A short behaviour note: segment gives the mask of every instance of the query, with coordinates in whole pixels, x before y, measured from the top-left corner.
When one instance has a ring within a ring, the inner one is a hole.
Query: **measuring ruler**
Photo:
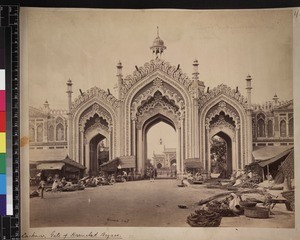
[[[5,174],[6,176],[6,216],[0,216],[0,239],[20,239],[20,230],[19,187],[20,189],[19,180],[19,153],[20,155],[19,136],[20,131],[19,126],[19,6],[15,5],[0,5],[0,27],[3,34],[4,32],[4,47],[5,63],[5,96],[6,102],[5,107],[6,123],[6,130],[5,134],[6,140],[5,144],[6,170]]]

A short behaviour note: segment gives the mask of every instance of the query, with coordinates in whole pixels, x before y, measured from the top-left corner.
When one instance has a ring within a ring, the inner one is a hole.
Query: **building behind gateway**
[[[147,141],[146,134],[151,127],[161,121],[170,125],[176,132],[178,142],[175,157],[177,173],[182,173],[185,169],[185,163],[191,161],[198,162],[206,173],[211,173],[211,139],[217,135],[226,141],[227,149],[226,163],[229,175],[233,170],[241,169],[253,161],[253,151],[260,147],[280,147],[293,145],[293,100],[287,101],[280,101],[279,97],[275,94],[273,99],[260,105],[251,104],[252,79],[250,75],[246,76],[244,81],[247,92],[246,96],[242,96],[238,88],[232,88],[223,84],[211,89],[200,79],[197,60],[192,62],[194,69],[190,77],[177,65],[173,65],[163,60],[161,56],[166,49],[164,42],[158,34],[150,48],[153,53],[154,58],[140,67],[136,66],[132,74],[128,76],[123,76],[121,61],[116,66],[117,74],[118,96],[114,96],[109,92],[96,86],[78,95],[72,92],[72,81],[68,80],[66,84],[67,90],[66,100],[68,104],[68,110],[52,110],[47,100],[42,108],[30,107],[29,112],[30,120],[29,124],[30,134],[30,162],[36,161],[59,160],[67,156],[76,162],[86,167],[86,173],[95,174],[99,171],[99,156],[104,148],[108,153],[108,161],[119,157],[122,168],[131,168],[138,174],[144,174],[147,157]]]

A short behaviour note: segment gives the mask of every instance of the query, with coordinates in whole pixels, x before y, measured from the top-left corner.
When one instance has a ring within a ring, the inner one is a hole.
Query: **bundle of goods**
[[[295,196],[294,191],[285,191],[287,192],[282,192],[282,196],[286,199],[287,199],[286,205],[287,209],[287,210],[291,211],[295,211]]]
[[[187,217],[187,222],[190,226],[195,227],[217,227],[220,225],[222,217],[221,215],[213,211],[207,210],[196,210],[195,213],[191,213],[191,215]]]
[[[230,209],[229,208],[229,202],[227,198],[222,201],[221,202],[216,200],[212,201],[208,203],[207,203],[206,207],[210,210],[215,212],[219,214],[223,217],[229,217],[238,216]]]
[[[37,197],[39,197],[39,193],[35,190],[31,193],[30,194],[30,198]]]
[[[251,208],[256,206],[257,202],[255,201],[241,201],[240,204],[242,207],[247,208]]]
[[[222,185],[220,181],[216,182],[206,185],[207,188],[213,188],[226,189],[227,187],[227,185]]]
[[[246,180],[247,181],[242,182],[239,186],[239,187],[244,188],[257,188],[258,186],[258,184],[257,183]]]
[[[270,209],[265,207],[253,207],[249,208],[245,208],[244,210],[244,214],[246,217],[255,218],[261,218],[259,219],[269,218],[270,214]]]
[[[65,191],[76,191],[77,189],[75,185],[67,185],[65,186],[60,190]]]

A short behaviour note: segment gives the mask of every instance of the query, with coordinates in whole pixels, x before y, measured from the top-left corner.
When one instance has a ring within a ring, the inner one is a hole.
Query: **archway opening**
[[[221,131],[220,131],[211,138],[211,147],[210,151],[211,157],[211,169],[213,174],[215,174],[221,178],[228,178],[231,176],[232,170],[232,141],[230,137],[225,133]]]
[[[109,150],[106,143],[107,142],[105,136],[101,135],[102,134],[98,134],[92,138],[89,143],[90,157],[89,162],[90,160],[90,175],[97,175],[99,171],[99,166],[103,163],[108,161],[109,159]]]
[[[176,176],[176,161],[177,139],[178,141],[176,130],[174,124],[171,120],[167,118],[162,115],[158,115],[145,124],[145,136],[144,153],[147,159],[145,167],[145,174],[148,178],[154,169],[157,178],[172,178]]]
[[[105,162],[109,161],[109,139],[107,139],[108,135],[108,122],[104,118],[100,116],[96,113],[89,119],[87,121],[84,126],[84,138],[87,144],[83,150],[84,160],[84,164],[87,168],[89,175],[97,175],[99,171],[99,166]]]

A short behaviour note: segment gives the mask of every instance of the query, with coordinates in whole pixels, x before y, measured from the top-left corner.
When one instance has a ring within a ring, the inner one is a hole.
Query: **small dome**
[[[164,46],[164,42],[159,36],[159,30],[157,26],[157,36],[154,40],[152,46],[150,48],[152,52],[153,53],[157,55],[155,56],[161,55],[166,48],[165,44]]]
[[[158,35],[153,42],[152,48],[153,47],[165,47],[164,44],[164,42]]]

